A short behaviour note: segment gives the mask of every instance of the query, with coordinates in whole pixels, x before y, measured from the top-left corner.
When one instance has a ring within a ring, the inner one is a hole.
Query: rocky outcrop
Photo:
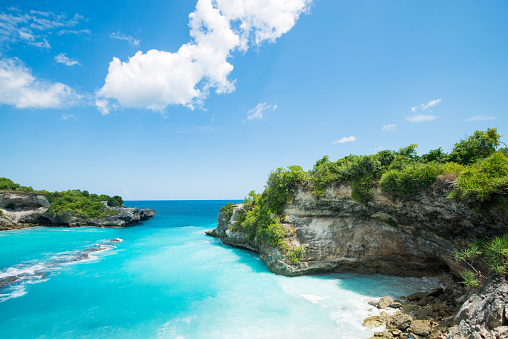
[[[465,295],[466,301],[463,303],[454,320],[457,326],[452,328],[447,338],[451,339],[468,338],[476,339],[477,338],[489,339],[508,338],[508,283],[503,277],[489,281],[479,292],[472,292],[468,295]]]
[[[10,209],[16,211],[24,211],[37,209],[41,207],[49,207],[49,203],[45,195],[37,193],[25,192],[3,191],[5,192],[0,192],[0,209]]]
[[[54,216],[48,212],[49,203],[45,196],[41,194],[18,192],[0,192],[0,231],[5,230],[22,228],[36,226],[65,226],[74,227],[85,226],[108,227],[123,227],[140,222],[154,216],[156,211],[149,209],[142,209],[123,207],[107,207],[108,209],[116,212],[116,214],[99,218],[86,218],[74,216],[69,213],[59,216]]]
[[[285,260],[285,256],[267,244],[259,244],[254,240],[249,240],[244,233],[231,230],[238,212],[243,206],[237,205],[230,220],[225,219],[225,213],[219,214],[219,221],[216,229],[208,234],[218,237],[226,244],[258,252],[272,272],[288,275],[296,275],[329,272],[379,273],[392,275],[413,276],[434,275],[444,270],[458,275],[462,269],[452,258],[453,249],[475,237],[486,238],[504,233],[508,222],[508,214],[493,207],[479,214],[465,201],[447,199],[447,195],[451,190],[451,184],[441,177],[434,186],[410,198],[394,198],[383,195],[379,189],[375,188],[371,200],[366,205],[351,199],[351,188],[344,185],[329,187],[324,196],[319,198],[301,187],[297,188],[294,200],[285,207],[286,219],[286,226],[294,230],[288,240],[292,245],[305,247],[305,256],[298,264]]]

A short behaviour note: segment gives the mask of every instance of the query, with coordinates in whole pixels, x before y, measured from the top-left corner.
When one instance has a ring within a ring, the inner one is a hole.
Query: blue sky
[[[449,152],[454,143],[478,130],[497,127],[501,135],[507,135],[508,75],[508,5],[507,1],[405,1],[277,0],[94,1],[3,1],[0,10],[0,111],[1,175],[36,189],[61,190],[76,188],[123,197],[127,200],[146,199],[242,199],[251,190],[261,191],[271,170],[296,163],[309,170],[324,154],[335,160],[349,154],[372,154],[381,149],[397,149],[416,142],[420,154],[441,146]]]

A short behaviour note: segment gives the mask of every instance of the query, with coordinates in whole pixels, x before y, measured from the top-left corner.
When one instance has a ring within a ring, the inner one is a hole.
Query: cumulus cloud
[[[349,142],[353,142],[357,140],[358,139],[354,136],[350,136],[348,137],[344,137],[338,140],[332,142],[332,144],[336,144],[338,143],[340,144]]]
[[[7,12],[0,12],[0,44],[6,45],[21,41],[33,46],[48,49],[51,47],[47,39],[49,35],[55,33],[60,35],[64,32],[70,32],[65,28],[71,28],[85,21],[84,17],[78,14],[69,19],[65,13],[60,14],[56,14],[52,12],[34,11],[25,12],[14,7],[7,8]]]
[[[396,126],[398,125],[394,124],[388,124],[390,125],[386,125],[382,127],[382,130],[384,131],[395,132],[396,130]]]
[[[493,120],[496,118],[491,116],[477,115],[479,116],[470,117],[472,118],[465,119],[465,121],[484,121]]]
[[[250,120],[257,119],[255,120],[260,120],[264,118],[264,112],[267,110],[275,110],[277,107],[277,105],[269,105],[266,103],[258,103],[255,107],[247,111],[247,119]]]
[[[140,40],[128,35],[122,34],[119,32],[114,32],[112,33],[111,33],[110,37],[114,39],[127,41],[127,42],[133,46],[139,46],[140,42]]]
[[[228,61],[233,51],[245,51],[252,46],[258,46],[265,42],[273,42],[293,27],[300,15],[307,12],[312,0],[198,0],[195,10],[189,16],[191,41],[183,45],[175,52],[152,50],[145,53],[139,51],[127,61],[123,62],[115,57],[110,63],[104,86],[97,93],[97,107],[104,114],[110,110],[114,102],[123,107],[150,109],[156,111],[162,111],[169,105],[183,105],[192,109],[201,106],[204,100],[213,89],[217,94],[229,93],[235,90],[235,81],[228,78],[234,66]]]
[[[406,117],[405,120],[411,122],[422,122],[429,121],[437,119],[437,116],[432,115],[428,115],[420,114],[419,115],[409,116],[411,117]]]
[[[17,59],[0,59],[0,104],[11,105],[17,108],[59,108],[71,105],[83,98],[79,95],[68,86],[57,82],[54,83],[37,79],[33,76],[31,70],[26,67]]]
[[[65,53],[60,53],[59,55],[55,56],[54,60],[58,63],[60,63],[64,64],[68,66],[79,65],[79,62],[76,60],[68,58]]]

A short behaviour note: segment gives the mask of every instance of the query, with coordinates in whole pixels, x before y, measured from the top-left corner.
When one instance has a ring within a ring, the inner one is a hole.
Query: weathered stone
[[[389,307],[394,308],[402,308],[403,305],[400,302],[396,301],[392,303],[389,306]]]
[[[388,296],[387,296],[380,298],[380,300],[377,307],[380,309],[385,309],[391,305],[394,301],[392,297]]]
[[[428,321],[422,320],[414,320],[409,327],[408,331],[417,335],[422,336],[427,336],[431,333],[432,329],[430,326]]]
[[[404,314],[399,314],[390,318],[389,322],[387,326],[388,327],[392,329],[396,329],[404,331],[408,328],[413,320],[413,319],[410,315]]]
[[[382,326],[386,324],[387,320],[387,316],[386,315],[383,315],[379,316],[372,316],[365,319],[363,323],[363,326],[369,328],[373,328]]]
[[[427,292],[416,292],[418,293],[414,293],[406,297],[410,301],[418,301],[427,296]]]

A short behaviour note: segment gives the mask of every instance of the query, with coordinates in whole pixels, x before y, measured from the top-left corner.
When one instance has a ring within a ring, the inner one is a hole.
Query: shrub
[[[508,157],[502,152],[496,152],[489,157],[479,161],[463,170],[457,182],[456,190],[452,196],[459,198],[464,198],[476,200],[485,200],[497,194],[504,192],[508,189]]]
[[[485,278],[477,267],[483,264],[487,264],[492,273],[505,276],[508,274],[508,234],[503,234],[505,235],[495,237],[489,241],[475,239],[469,246],[461,251],[455,250],[454,257],[456,261],[465,263],[470,269],[466,270],[461,274],[464,280],[461,282],[467,286],[475,288],[481,286],[481,281]]]
[[[235,205],[232,203],[230,202],[228,203],[222,207],[222,211],[226,214],[224,214],[226,220],[229,221],[231,218],[233,214],[233,210]]]
[[[1,177],[0,180],[0,190],[11,190],[13,191],[20,190],[21,186],[19,184],[15,183],[11,180],[10,179]]]
[[[418,191],[432,185],[441,171],[441,166],[431,163],[429,164],[416,164],[407,167],[401,170],[391,170],[383,174],[379,182],[379,185],[383,193],[391,195],[406,197],[412,195]]]

